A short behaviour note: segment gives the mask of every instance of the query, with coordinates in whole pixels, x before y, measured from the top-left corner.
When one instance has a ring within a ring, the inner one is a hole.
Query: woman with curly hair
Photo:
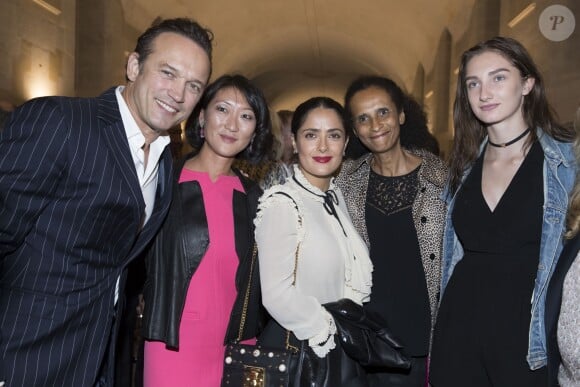
[[[342,190],[355,227],[370,248],[370,256],[374,266],[373,279],[373,295],[366,307],[382,315],[392,332],[400,339],[412,361],[411,370],[379,369],[367,369],[370,386],[424,386],[426,381],[427,364],[432,328],[436,313],[440,280],[441,245],[445,211],[444,201],[440,199],[447,176],[447,169],[439,158],[428,151],[432,138],[427,128],[425,114],[419,105],[402,91],[396,83],[386,77],[366,76],[353,81],[346,93],[345,106],[348,123],[353,127],[355,135],[368,151],[358,159],[345,161],[336,182]]]

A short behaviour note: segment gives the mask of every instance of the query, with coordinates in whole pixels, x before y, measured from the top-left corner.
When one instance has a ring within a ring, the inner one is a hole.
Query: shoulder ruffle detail
[[[280,185],[275,185],[266,190],[260,198],[256,215],[254,222],[255,228],[261,223],[264,210],[281,205],[284,206],[291,206],[294,210],[296,217],[298,242],[299,244],[303,242],[305,233],[304,222],[301,210],[304,206],[300,196],[296,192],[296,191],[287,184]]]

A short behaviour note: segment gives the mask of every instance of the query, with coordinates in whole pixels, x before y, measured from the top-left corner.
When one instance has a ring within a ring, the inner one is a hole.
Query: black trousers
[[[145,279],[145,267],[143,257],[139,257],[130,263],[128,269],[126,285],[120,297],[123,297],[125,306],[119,317],[119,330],[116,345],[115,368],[115,386],[124,387],[139,387],[143,385],[143,344],[140,330],[138,329],[139,325],[137,307],[139,304],[139,297],[142,292]]]

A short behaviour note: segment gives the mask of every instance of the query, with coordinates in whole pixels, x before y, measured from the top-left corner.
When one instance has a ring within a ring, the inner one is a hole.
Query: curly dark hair
[[[421,106],[414,98],[407,94],[391,79],[385,77],[370,75],[366,75],[358,78],[351,83],[346,92],[345,97],[345,114],[349,127],[354,131],[354,120],[350,105],[351,101],[355,94],[368,88],[375,87],[384,91],[389,95],[397,110],[396,114],[405,113],[405,122],[400,125],[400,142],[402,147],[409,149],[424,149],[436,154],[440,153],[437,141],[432,134],[428,130],[426,114]],[[355,158],[367,152],[367,150],[358,139],[352,139],[350,145],[352,149],[346,151],[350,156]],[[360,147],[355,151],[354,147]]]
[[[167,32],[175,33],[183,36],[198,44],[204,50],[208,56],[211,69],[212,53],[212,49],[213,33],[208,29],[203,27],[193,20],[188,18],[163,19],[157,18],[147,30],[139,36],[134,51],[138,54],[140,67],[151,53],[154,39],[161,34]]]
[[[206,109],[219,91],[226,88],[234,88],[243,94],[254,113],[256,117],[256,125],[253,138],[248,147],[238,154],[236,158],[246,160],[251,163],[258,163],[268,157],[272,145],[273,139],[271,131],[271,123],[268,105],[262,91],[251,83],[247,78],[241,75],[223,75],[207,86],[203,95],[187,121],[185,131],[187,140],[189,144],[196,152],[200,150],[205,140],[201,135],[201,129],[199,118],[201,111]]]
[[[572,238],[579,233],[580,227],[580,173],[577,172],[575,185],[573,190],[570,196],[569,203],[569,208],[567,214],[567,231],[565,236],[568,240]],[[574,146],[576,157],[577,164],[580,164],[580,128],[576,128],[576,134],[577,136],[575,141]]]

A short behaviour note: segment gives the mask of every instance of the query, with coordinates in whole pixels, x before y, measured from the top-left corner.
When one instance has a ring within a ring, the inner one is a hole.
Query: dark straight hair
[[[213,33],[208,29],[203,27],[194,20],[187,18],[164,19],[158,18],[152,24],[144,33],[139,36],[134,51],[138,54],[140,67],[152,51],[154,39],[161,34],[167,32],[175,33],[185,37],[198,44],[206,53],[209,59],[211,69],[212,53],[212,49]]]
[[[297,107],[292,116],[291,127],[292,134],[296,137],[297,132],[306,120],[309,113],[316,108],[320,108],[334,110],[340,118],[347,136],[349,135],[349,129],[345,119],[344,109],[340,103],[331,98],[323,96],[318,96],[309,99],[303,102]]]
[[[189,143],[195,150],[199,151],[205,141],[201,134],[201,126],[199,120],[199,116],[201,111],[206,109],[219,91],[231,87],[243,94],[254,113],[256,117],[256,125],[253,139],[248,147],[239,154],[238,158],[247,160],[252,163],[256,163],[263,160],[271,149],[273,138],[271,131],[271,123],[269,109],[265,98],[261,90],[250,82],[247,78],[241,75],[229,75],[227,74],[220,77],[207,86],[199,102],[186,122],[186,137]]]

